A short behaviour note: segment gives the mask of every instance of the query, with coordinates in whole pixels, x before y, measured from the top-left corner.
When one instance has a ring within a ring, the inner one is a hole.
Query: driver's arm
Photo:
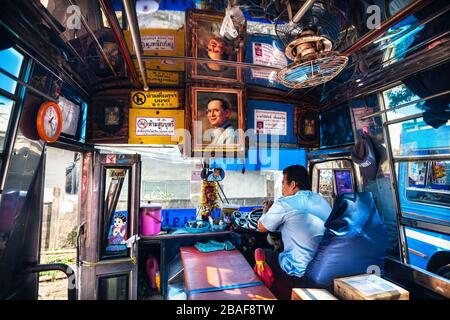
[[[258,231],[263,232],[269,232],[259,220],[258,223]]]
[[[283,219],[287,212],[283,205],[279,200],[272,205],[270,207],[260,218],[258,222],[258,231],[263,232],[275,232],[284,221]]]

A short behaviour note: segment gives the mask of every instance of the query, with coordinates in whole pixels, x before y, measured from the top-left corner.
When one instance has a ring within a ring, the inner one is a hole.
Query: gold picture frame
[[[192,39],[188,43],[187,52],[191,57],[198,58],[221,61],[226,61],[243,62],[244,58],[243,49],[243,39],[239,36],[232,41],[227,40],[222,38],[219,32],[224,16],[211,13],[201,13],[196,10],[191,10],[187,12],[187,18],[186,39]],[[242,83],[242,72],[241,67],[227,65],[227,64],[214,63],[213,62],[194,62],[188,63],[188,78],[195,80],[224,81],[228,83]],[[238,31],[240,35],[244,35],[244,27],[240,26]]]
[[[196,157],[241,157],[245,151],[245,126],[246,122],[245,115],[245,90],[236,88],[225,88],[193,86],[189,88],[188,106],[186,124],[189,124],[189,130],[191,134],[191,156]]]

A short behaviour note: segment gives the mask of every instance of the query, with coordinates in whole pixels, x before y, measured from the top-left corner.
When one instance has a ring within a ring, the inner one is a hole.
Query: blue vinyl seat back
[[[383,218],[379,215],[371,192],[363,192],[361,193],[349,193],[338,196],[331,213],[325,224],[326,230],[313,260],[309,263],[304,275],[305,287],[327,288],[332,291],[333,285],[333,279],[378,270],[383,274],[387,245],[387,230]]]

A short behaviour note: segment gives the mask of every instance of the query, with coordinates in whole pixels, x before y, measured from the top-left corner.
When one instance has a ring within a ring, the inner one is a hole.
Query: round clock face
[[[58,139],[61,132],[62,126],[62,113],[60,107],[56,103],[52,102],[47,102],[42,104],[40,108],[38,113],[37,124],[38,133],[42,140],[49,142],[54,142]]]

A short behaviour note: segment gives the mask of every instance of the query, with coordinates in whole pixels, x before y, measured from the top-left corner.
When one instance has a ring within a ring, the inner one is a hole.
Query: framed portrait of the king
[[[190,106],[192,153],[195,156],[203,157],[207,156],[218,157],[235,157],[237,153],[245,151],[245,133],[244,135],[245,125],[244,94],[243,89],[225,88],[190,87]]]
[[[188,75],[192,80],[199,79],[218,81],[224,81],[230,83],[238,83],[242,81],[242,72],[241,67],[237,67],[233,62],[243,62],[243,38],[239,36],[235,39],[231,40],[225,37],[221,37],[220,30],[224,17],[223,15],[201,13],[195,10],[187,11],[187,18],[186,39],[191,39],[191,43],[188,43],[187,53],[192,57],[197,58],[193,62],[189,63]],[[236,26],[240,35],[244,34],[244,27]]]

